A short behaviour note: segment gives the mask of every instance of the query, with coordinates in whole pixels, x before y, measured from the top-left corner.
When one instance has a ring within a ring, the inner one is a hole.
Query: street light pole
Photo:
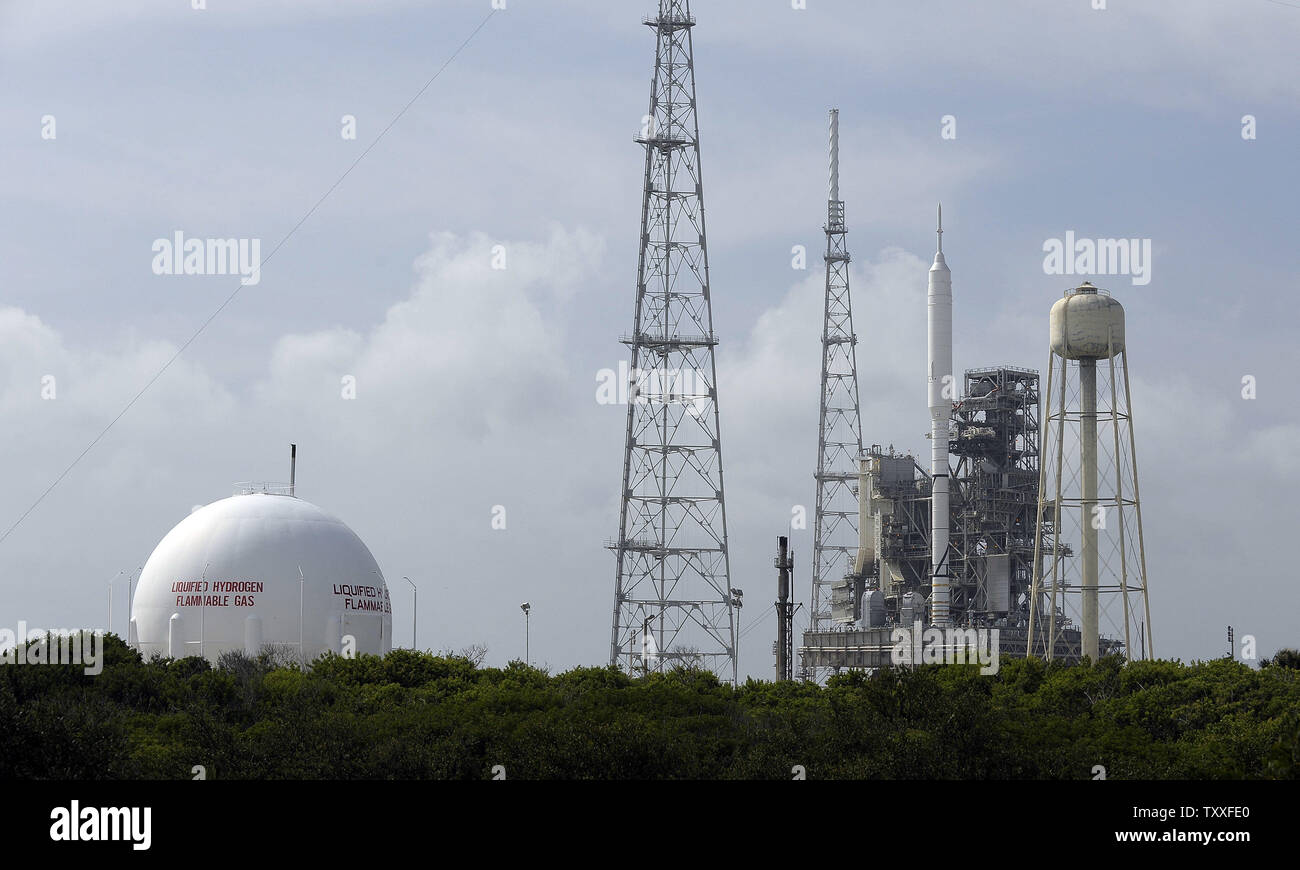
[[[530,659],[530,612],[531,608],[528,602],[521,603],[521,608],[525,616],[525,664],[531,666]]]
[[[109,591],[108,629],[106,633],[111,633],[113,625],[113,607],[114,589],[116,581],[123,575],[124,571],[119,571],[117,575],[108,583]]]
[[[410,584],[413,591],[413,636],[412,647],[413,651],[418,649],[417,619],[418,615],[418,590],[414,582],[409,579],[409,577],[403,576],[403,579]]]
[[[298,627],[299,631],[299,663],[301,669],[305,666],[303,645],[304,641],[303,634],[303,618],[305,577],[300,565],[298,565],[298,572],[300,576],[299,603],[299,623]]]

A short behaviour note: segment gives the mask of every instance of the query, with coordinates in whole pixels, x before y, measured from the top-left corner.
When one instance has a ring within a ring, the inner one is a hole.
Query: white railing
[[[249,481],[235,484],[234,495],[263,494],[286,495],[293,494],[290,484],[286,483],[270,482]]]

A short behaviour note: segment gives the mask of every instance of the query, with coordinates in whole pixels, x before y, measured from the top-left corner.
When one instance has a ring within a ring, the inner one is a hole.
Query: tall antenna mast
[[[713,330],[701,176],[691,31],[694,23],[687,0],[660,0],[657,15],[644,21],[656,34],[656,59],[649,106],[638,141],[646,149],[634,329],[622,342],[631,348],[631,371],[618,539],[609,546],[618,557],[609,661],[636,673],[698,663],[735,682],[738,676],[736,641],[740,592],[730,586]]]
[[[850,257],[846,247],[845,206],[839,195],[839,148],[838,109],[830,109],[830,175],[825,259],[826,271],[818,451],[816,474],[817,494],[815,515],[810,622],[810,631],[827,631],[833,624],[830,587],[840,582],[855,569],[858,540],[858,500],[854,490],[858,477],[858,464],[862,449],[859,393],[856,372],[856,356],[848,273]],[[804,678],[816,678],[805,663]]]

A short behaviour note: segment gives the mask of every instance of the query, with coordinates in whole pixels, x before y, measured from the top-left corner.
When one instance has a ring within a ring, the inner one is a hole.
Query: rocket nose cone
[[[930,269],[931,272],[948,272],[950,271],[942,252],[938,252]]]

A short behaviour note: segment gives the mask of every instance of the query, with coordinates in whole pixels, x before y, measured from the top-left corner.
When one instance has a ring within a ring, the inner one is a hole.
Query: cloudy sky
[[[607,660],[614,571],[625,409],[596,403],[597,374],[627,357],[617,338],[631,328],[643,155],[633,140],[647,106],[654,45],[647,1],[508,0],[300,227],[299,222],[491,12],[488,0],[211,0],[199,11],[187,0],[0,0],[3,170],[0,174],[0,462],[0,625],[104,626],[111,578],[137,570],[163,535],[195,506],[230,495],[234,481],[286,479],[288,442],[299,443],[299,493],[347,521],[370,546],[394,592],[398,644],[410,643],[407,574],[420,583],[420,646],[445,650],[482,642],[493,665],[523,655],[519,601],[531,600],[533,659],[557,669]],[[1043,272],[1043,241],[1064,236],[1152,240],[1151,283],[1099,279],[1126,305],[1156,653],[1186,660],[1223,654],[1226,624],[1257,638],[1262,653],[1300,642],[1294,560],[1281,549],[1294,535],[1300,420],[1295,326],[1300,0],[1092,0],[807,0],[697,0],[695,46],[734,586],[746,589],[741,674],[771,675],[771,643],[772,551],[795,506],[814,502],[827,108],[839,106],[865,439],[919,452],[925,448],[925,290],[936,200],[945,203],[945,251],[954,276],[955,364],[1045,367],[1048,308],[1075,279]],[[152,380],[239,285],[232,277],[155,275],[153,243],[174,237],[262,239],[264,257],[297,226],[254,285],[243,287],[162,375]],[[800,599],[806,602],[811,531],[795,531]],[[113,629],[125,631],[125,587],[119,583]],[[791,248],[813,251],[807,271],[791,269]],[[94,441],[93,447],[21,522],[15,523]],[[341,377],[355,377],[356,399],[341,398]],[[492,529],[493,506],[506,507],[506,529]],[[495,245],[505,248],[507,269],[490,268]],[[942,116],[955,117],[956,138],[942,138]],[[356,139],[343,137],[343,115],[356,117]],[[1242,398],[1244,377],[1255,377],[1256,399]]]

